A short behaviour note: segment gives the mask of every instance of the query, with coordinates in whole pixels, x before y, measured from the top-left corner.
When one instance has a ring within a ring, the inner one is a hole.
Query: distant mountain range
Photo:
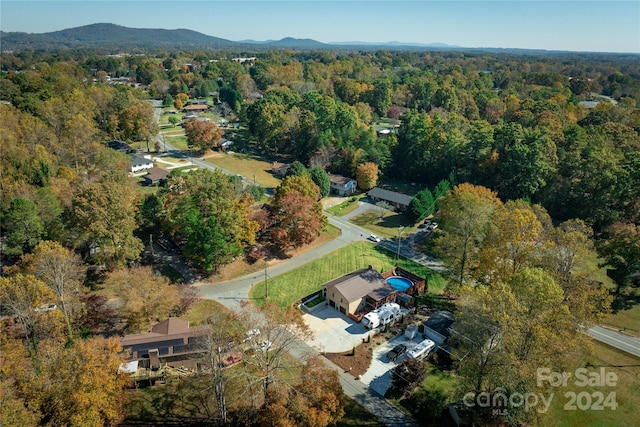
[[[440,43],[429,44],[390,42],[373,43],[369,42],[343,42],[327,44],[311,39],[284,38],[280,40],[257,41],[251,40],[233,41],[207,35],[187,29],[168,30],[164,29],[144,29],[132,28],[106,23],[99,23],[47,33],[0,32],[3,51],[56,51],[89,49],[113,52],[123,50],[182,50],[189,49],[220,50],[239,50],[296,49],[305,50],[309,49],[362,48],[382,49],[386,48],[401,49],[432,48],[460,48]]]
[[[257,41],[251,40],[233,41],[207,35],[187,29],[168,30],[164,29],[146,29],[132,28],[106,23],[99,23],[53,32],[36,34],[19,32],[0,32],[1,51],[36,51],[50,53],[90,50],[97,53],[138,53],[164,51],[213,50],[225,50],[242,54],[277,49],[308,50],[446,50],[518,54],[565,55],[583,57],[585,53],[506,48],[472,48],[436,43],[429,44],[393,41],[376,43],[356,41],[325,43],[310,39],[284,38],[280,40]],[[620,54],[636,60],[637,54]],[[605,54],[615,56],[619,54]]]

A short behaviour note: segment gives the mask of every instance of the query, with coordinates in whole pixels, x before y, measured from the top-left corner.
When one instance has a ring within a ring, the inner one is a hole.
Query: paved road
[[[640,339],[634,338],[627,335],[598,326],[594,326],[585,333],[597,340],[632,354],[640,358]]]

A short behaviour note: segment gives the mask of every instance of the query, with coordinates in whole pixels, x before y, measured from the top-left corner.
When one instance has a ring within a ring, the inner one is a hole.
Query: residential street
[[[595,326],[587,331],[587,334],[597,340],[632,354],[640,358],[640,340],[618,332],[598,326]]]

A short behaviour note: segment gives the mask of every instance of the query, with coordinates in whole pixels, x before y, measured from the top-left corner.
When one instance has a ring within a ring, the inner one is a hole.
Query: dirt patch
[[[325,353],[324,356],[333,363],[340,367],[346,372],[348,372],[356,378],[366,373],[371,364],[373,349],[377,346],[376,341],[380,341],[375,337],[369,342],[362,343],[355,348],[355,353],[351,351],[340,353]]]

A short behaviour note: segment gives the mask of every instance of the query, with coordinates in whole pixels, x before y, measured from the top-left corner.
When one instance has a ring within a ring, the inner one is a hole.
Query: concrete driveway
[[[319,352],[337,353],[349,351],[355,346],[362,343],[371,332],[360,323],[355,322],[330,306],[323,306],[325,307],[312,313],[307,313],[303,314],[303,319],[315,336],[305,343]]]

